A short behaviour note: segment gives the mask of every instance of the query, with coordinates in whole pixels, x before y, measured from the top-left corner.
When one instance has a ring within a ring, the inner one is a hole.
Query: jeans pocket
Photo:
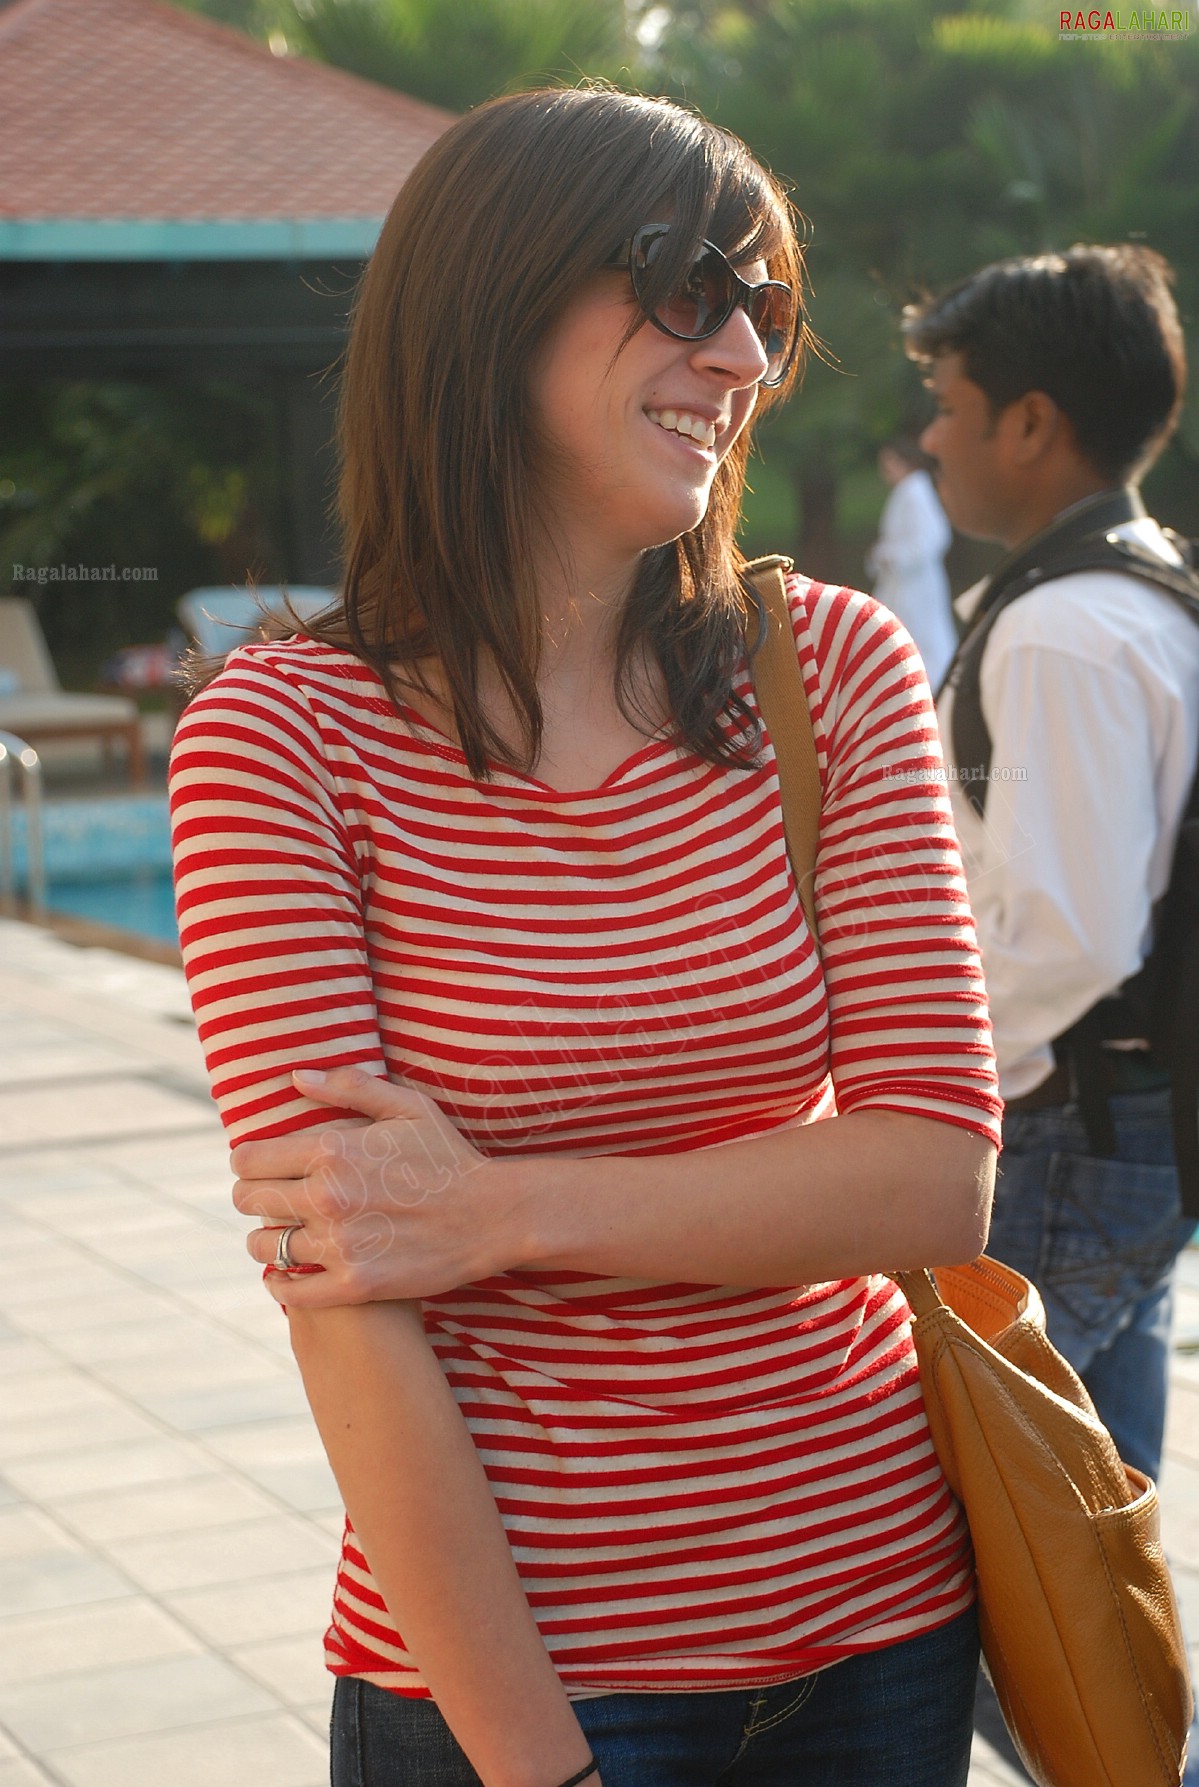
[[[1049,1162],[1044,1250],[1036,1282],[1047,1302],[1057,1302],[1095,1349],[1106,1348],[1126,1324],[1138,1302],[1161,1284],[1190,1235],[1192,1226],[1180,1217],[1176,1172],[1172,1166],[1152,1165],[1080,1155],[1055,1154]]]

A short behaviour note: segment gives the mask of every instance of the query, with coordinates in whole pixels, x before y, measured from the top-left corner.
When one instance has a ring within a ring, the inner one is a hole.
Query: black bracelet
[[[586,1767],[560,1784],[560,1787],[579,1787],[579,1783],[581,1783],[599,1772],[599,1765],[594,1756]]]

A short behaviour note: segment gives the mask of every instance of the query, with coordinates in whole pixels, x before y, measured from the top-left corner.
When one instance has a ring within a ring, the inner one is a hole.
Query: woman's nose
[[[697,343],[697,358],[706,366],[733,378],[737,386],[758,383],[769,364],[765,349],[745,307],[738,303],[718,330],[704,341]]]

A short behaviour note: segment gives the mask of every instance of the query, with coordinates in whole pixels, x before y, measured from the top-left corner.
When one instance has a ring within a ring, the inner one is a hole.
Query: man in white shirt
[[[1061,1039],[1144,962],[1199,755],[1199,627],[1168,591],[1119,567],[1052,573],[1090,543],[1115,542],[1179,573],[1180,553],[1142,507],[1135,485],[1175,428],[1186,370],[1167,263],[1143,247],[1089,247],[994,265],[904,317],[908,353],[926,366],[938,413],[920,442],[937,459],[939,496],[956,528],[1006,547],[1008,558],[957,604],[968,630],[938,707],[955,812],[984,960],[1007,1116],[990,1251],[1035,1279],[1045,1299],[1051,1337],[1082,1375],[1125,1460],[1157,1477],[1164,1419],[1173,1267],[1194,1226],[1181,1218],[1166,1073],[1137,1038],[1098,1050],[1099,1102],[1114,1145],[1099,1148],[1074,1057]],[[955,702],[958,735],[982,736],[983,751],[955,761]],[[1023,578],[1034,584],[1004,603]]]

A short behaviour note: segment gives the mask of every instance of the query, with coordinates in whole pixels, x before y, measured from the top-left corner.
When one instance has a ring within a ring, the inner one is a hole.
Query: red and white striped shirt
[[[352,1063],[424,1089],[483,1153],[629,1154],[695,1150],[832,1112],[875,1108],[939,1117],[997,1139],[998,1108],[985,1000],[926,686],[906,634],[868,597],[793,581],[790,594],[825,786],[816,894],[825,964],[822,974],[789,871],[772,749],[752,771],[713,767],[656,734],[592,791],[560,793],[515,770],[473,781],[457,746],[412,710],[396,713],[373,672],[348,654],[305,639],[246,647],[189,707],[175,738],[172,787],[181,943],[215,1094],[232,1139],[278,1135],[328,1118],[291,1088],[291,1069]],[[765,1289],[650,1284],[567,1272],[508,1273],[427,1301],[426,1329],[480,1450],[535,1616],[571,1693],[766,1685],[932,1628],[968,1606],[974,1592],[967,1533],[929,1442],[902,1297],[884,1277]],[[426,1691],[348,1528],[327,1644],[329,1667],[405,1693]],[[735,1153],[729,1160],[729,1197],[740,1191]]]

